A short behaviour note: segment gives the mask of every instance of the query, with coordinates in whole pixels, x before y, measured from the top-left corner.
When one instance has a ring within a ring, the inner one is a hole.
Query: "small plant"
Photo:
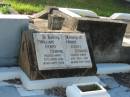
[[[7,3],[11,4],[12,9],[13,8],[21,14],[31,14],[39,12],[43,10],[44,8],[43,4],[45,4],[40,2],[42,1],[36,0],[38,1],[34,0],[4,0],[5,3]]]
[[[9,13],[9,7],[7,6],[0,6],[0,13],[7,14]]]

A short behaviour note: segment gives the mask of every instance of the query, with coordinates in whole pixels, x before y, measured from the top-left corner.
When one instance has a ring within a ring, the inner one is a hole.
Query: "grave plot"
[[[128,61],[126,62],[126,60],[124,56],[124,54],[122,54],[122,42],[124,34],[126,29],[127,23],[119,20],[113,20],[109,18],[103,18],[96,15],[96,13],[87,11],[88,10],[65,8],[59,8],[58,10],[54,9],[51,13],[52,14],[59,14],[63,17],[65,18],[64,24],[62,25],[72,30],[77,30],[89,34],[91,39],[94,52],[95,59],[96,63],[108,63],[115,62],[119,63],[121,62],[125,62],[128,63]],[[72,22],[67,22],[70,21]],[[81,15],[82,14],[84,15]]]
[[[28,75],[31,79],[36,79],[39,77],[37,76],[42,76],[43,78],[54,77],[66,77],[73,76],[76,74],[77,76],[82,74],[83,72],[87,71],[85,74],[85,75],[88,73],[96,72],[96,68],[95,65],[94,60],[90,59],[92,58],[92,52],[88,52],[90,51],[87,42],[86,36],[85,34],[77,33],[54,33],[50,32],[44,33],[46,32],[41,33],[37,33],[33,31],[28,31],[23,34],[22,41],[21,51],[20,58],[20,64],[23,69]],[[86,69],[91,69],[92,72],[88,72],[88,70]]]
[[[96,67],[93,59],[93,55],[91,50],[91,46],[85,34],[81,33],[63,33],[65,32],[56,33],[48,32],[38,33],[35,31],[28,31],[30,32],[25,32],[23,33],[21,50],[20,57],[20,64],[22,68],[27,74],[31,79],[37,79],[43,77],[41,78],[47,79],[45,78],[60,77],[78,76],[80,75],[84,76],[85,75],[92,74],[96,73]]]

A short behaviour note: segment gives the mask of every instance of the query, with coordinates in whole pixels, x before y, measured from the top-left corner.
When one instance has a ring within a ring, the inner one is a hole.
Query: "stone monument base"
[[[93,67],[87,67],[88,62],[86,65],[84,64],[79,65],[81,64],[73,64],[69,63],[68,66],[66,63],[65,67],[63,64],[60,64],[59,65],[59,67],[55,67],[57,65],[58,65],[58,64],[54,64],[53,65],[51,64],[46,65],[46,64],[42,64],[42,62],[40,61],[40,65],[41,63],[42,65],[42,68],[39,69],[38,61],[40,60],[45,61],[47,61],[43,59],[46,57],[44,57],[41,59],[39,56],[39,60],[38,60],[37,53],[41,51],[39,50],[37,50],[37,52],[35,47],[37,47],[34,42],[34,38],[32,34],[35,33],[37,33],[37,31],[31,30],[27,32],[23,32],[22,39],[22,41],[21,45],[19,63],[24,72],[28,75],[31,80],[45,79],[54,78],[58,78],[71,77],[76,76],[76,77],[80,76],[84,76],[96,74],[96,66],[94,62],[93,56],[91,55],[93,55],[91,51],[90,52],[90,55],[92,63],[91,62],[92,66]],[[42,50],[46,52],[48,51],[44,49],[46,48],[41,48],[45,50]],[[88,44],[89,50],[90,50],[91,50],[89,45],[91,44]],[[39,53],[40,55],[44,55],[43,53]],[[68,52],[66,57],[67,57],[70,52]],[[66,60],[64,61],[68,63]],[[65,44],[60,45],[62,46]],[[52,61],[51,59],[49,62]],[[65,51],[64,51],[65,53],[67,52]],[[54,65],[54,68],[53,67]],[[40,70],[41,69],[43,70]]]

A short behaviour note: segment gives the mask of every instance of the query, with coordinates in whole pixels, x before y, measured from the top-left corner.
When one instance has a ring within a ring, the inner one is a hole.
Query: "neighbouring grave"
[[[22,15],[0,15],[0,66],[11,66],[18,65],[18,59],[20,46],[21,40],[21,32],[25,30],[28,30],[29,20],[28,16]]]
[[[31,30],[27,32],[25,32],[23,33],[22,38],[22,44],[20,54],[20,64],[22,68],[31,79],[38,79],[42,78],[43,79],[55,77],[63,77],[76,76],[83,75],[81,76],[95,74],[96,72],[96,67],[93,59],[93,55],[89,38],[85,33],[80,33],[72,32],[74,33],[68,32],[69,33],[59,32],[42,32],[37,33],[37,31]]]
[[[70,29],[75,31],[76,30],[89,34],[92,42],[93,50],[95,58],[96,63],[100,63],[105,62],[109,63],[114,62],[124,62],[125,58],[124,60],[121,60],[123,56],[121,56],[121,49],[123,37],[126,29],[127,23],[119,20],[112,20],[109,18],[101,18],[95,15],[94,17],[90,17],[86,15],[87,16],[82,16],[80,15],[80,11],[76,13],[75,12],[76,9],[74,10],[68,8],[64,10],[60,8],[58,10],[54,9],[51,13],[52,14],[59,14],[63,17],[65,18],[64,26],[69,28]],[[88,14],[85,12],[84,12],[84,13]]]
[[[119,20],[123,20],[127,22],[130,21],[130,14],[126,13],[115,13],[111,15],[110,18],[112,19]]]

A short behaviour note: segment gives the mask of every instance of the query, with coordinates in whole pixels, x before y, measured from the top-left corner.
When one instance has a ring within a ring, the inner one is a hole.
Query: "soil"
[[[95,84],[91,85],[87,85],[83,86],[78,86],[79,88],[82,92],[91,91],[101,90],[99,86]]]

